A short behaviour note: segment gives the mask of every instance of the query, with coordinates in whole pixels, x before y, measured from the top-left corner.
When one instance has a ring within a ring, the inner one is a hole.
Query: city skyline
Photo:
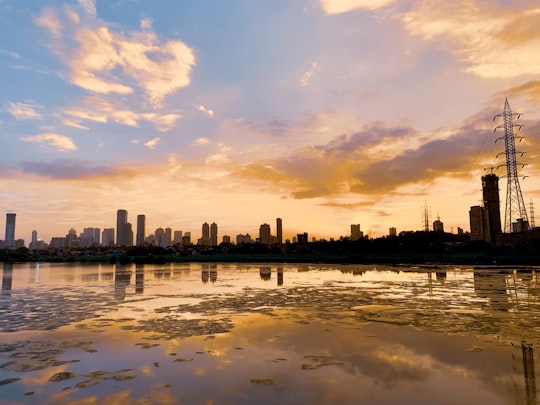
[[[137,214],[146,215],[145,230],[165,227],[198,233],[203,222],[216,223],[227,235],[257,234],[259,225],[269,222],[275,235],[275,217],[283,218],[283,239],[306,231],[313,237],[336,238],[347,234],[351,224],[361,224],[363,232],[382,237],[392,226],[398,230],[422,230],[422,208],[426,200],[448,230],[469,229],[469,209],[482,201],[481,177],[503,163],[492,120],[508,99],[513,111],[522,113],[519,149],[521,187],[526,203],[539,201],[540,90],[538,49],[540,34],[535,28],[540,9],[534,0],[520,2],[465,0],[450,3],[409,0],[278,0],[266,3],[236,0],[226,5],[207,2],[178,3],[76,0],[6,1],[0,2],[0,72],[3,84],[0,99],[0,134],[2,141],[0,195],[0,211],[17,213],[16,238],[30,241],[34,229],[45,242],[74,228],[80,233],[84,227],[114,228],[118,206],[128,211],[134,240],[137,232]],[[499,169],[501,191],[505,189],[504,169]]]

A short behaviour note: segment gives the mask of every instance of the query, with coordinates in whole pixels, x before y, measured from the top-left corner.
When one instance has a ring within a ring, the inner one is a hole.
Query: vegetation
[[[95,247],[83,249],[62,249],[30,250],[24,247],[13,250],[0,249],[0,261],[5,262],[47,261],[54,262],[104,262],[126,264],[132,263],[205,262],[223,261],[232,262],[304,262],[347,263],[383,263],[387,264],[404,263],[469,264],[538,264],[540,257],[540,238],[530,240],[526,243],[520,243],[493,245],[483,241],[470,241],[468,235],[457,235],[440,232],[402,232],[397,236],[372,239],[364,238],[354,241],[348,238],[327,241],[323,240],[306,243],[289,243],[281,245],[247,244],[236,245],[222,244],[216,247],[191,246],[172,246],[167,248],[152,246],[120,247]]]

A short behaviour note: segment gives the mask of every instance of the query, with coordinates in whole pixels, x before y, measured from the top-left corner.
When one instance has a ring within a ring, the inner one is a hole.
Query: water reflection
[[[534,354],[533,345],[529,343],[523,342],[521,343],[525,384],[527,396],[527,405],[536,405],[536,382],[535,375]]]
[[[500,269],[408,268],[326,265],[250,264],[106,265],[92,266],[40,264],[37,277],[28,277],[28,265],[6,264],[2,268],[2,294],[0,301],[0,397],[8,402],[22,403],[26,392],[34,392],[35,403],[53,403],[53,395],[63,392],[60,402],[104,402],[114,382],[129,392],[129,398],[118,403],[141,402],[143,398],[166,398],[160,394],[167,391],[171,402],[183,397],[184,403],[229,402],[248,402],[386,403],[405,402],[414,403],[536,403],[534,348],[538,341],[540,309],[537,270]],[[50,383],[52,375],[69,372],[74,375],[70,381]],[[133,379],[122,380],[120,371],[129,369]]]
[[[13,264],[11,263],[3,263],[2,285],[1,294],[4,295],[10,295],[11,293],[12,288],[13,270]]]
[[[122,265],[117,264],[114,275],[114,296],[117,301],[123,301],[126,296],[126,289],[129,285],[131,280],[131,269],[127,268]]]

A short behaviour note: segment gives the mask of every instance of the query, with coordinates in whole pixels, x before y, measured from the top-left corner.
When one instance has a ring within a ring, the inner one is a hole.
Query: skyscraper
[[[120,208],[117,212],[117,230],[116,228],[117,235],[116,244],[122,246],[133,246],[133,233],[131,223],[127,223],[127,211]]]
[[[5,235],[4,246],[8,248],[14,248],[15,246],[15,230],[16,214],[14,213],[7,213],[6,216],[6,222]]]
[[[484,207],[478,206],[470,207],[469,216],[470,221],[471,241],[480,240],[484,240],[489,241],[489,224],[487,220],[487,216]]]
[[[203,246],[208,246],[210,243],[210,229],[209,224],[205,222],[202,226],[202,235],[199,244]]]
[[[277,218],[276,221],[276,230],[277,242],[280,246],[283,242],[282,229],[282,220],[281,218]]]
[[[354,241],[361,239],[363,235],[361,231],[360,224],[351,224],[350,229],[351,227],[351,240]]]
[[[141,247],[144,243],[145,239],[145,215],[138,215],[137,218],[137,226],[136,241],[136,245]]]
[[[105,228],[102,233],[102,245],[105,246],[109,246],[114,244],[115,238],[115,229],[113,228]]]
[[[217,242],[218,238],[218,228],[216,223],[215,222],[210,225],[210,242],[211,246],[217,246],[218,244]]]
[[[265,223],[265,224],[260,225],[259,234],[260,243],[269,245],[271,242],[271,234],[270,225]]]
[[[482,177],[482,184],[484,208],[485,208],[489,230],[489,241],[496,243],[500,240],[502,233],[500,213],[500,206],[498,182],[499,178],[496,174],[489,174]]]

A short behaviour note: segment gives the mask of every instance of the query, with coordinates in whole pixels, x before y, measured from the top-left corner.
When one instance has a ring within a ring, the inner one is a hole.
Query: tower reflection
[[[11,295],[12,286],[13,270],[13,264],[4,262],[3,265],[2,286],[1,295]]]

